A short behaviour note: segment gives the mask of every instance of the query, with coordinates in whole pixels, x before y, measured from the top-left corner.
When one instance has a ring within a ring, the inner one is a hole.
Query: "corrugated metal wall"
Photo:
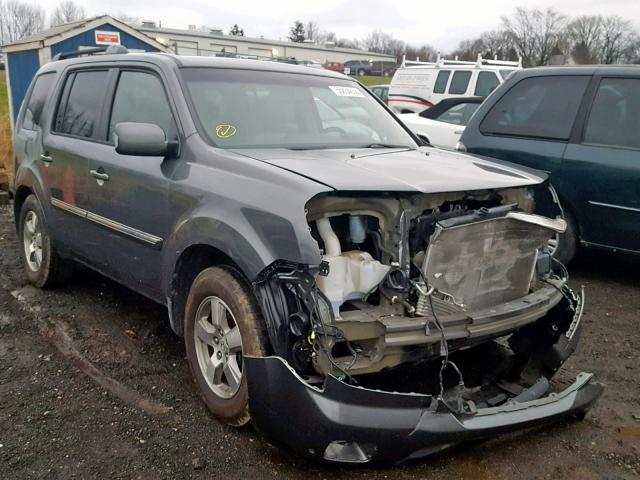
[[[29,87],[31,81],[40,66],[38,50],[34,49],[20,52],[11,52],[5,54],[9,69],[11,94],[13,111],[11,113],[14,119],[17,117],[22,101]]]
[[[132,49],[138,49],[148,51],[157,51],[159,50],[149,44],[142,41],[109,24],[105,24],[62,41],[51,46],[51,53],[52,57],[58,53],[78,50],[81,47],[91,47],[98,46],[95,42],[94,30],[120,32],[120,41],[123,46]]]

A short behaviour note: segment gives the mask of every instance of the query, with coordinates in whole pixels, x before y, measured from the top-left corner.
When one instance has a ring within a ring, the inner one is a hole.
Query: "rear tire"
[[[212,267],[204,270],[196,277],[188,295],[185,314],[185,340],[186,352],[191,371],[207,408],[219,419],[230,426],[243,426],[250,421],[247,380],[243,362],[243,355],[264,356],[268,351],[268,339],[258,305],[245,280],[236,271],[229,267]]]
[[[366,73],[367,72],[363,69],[359,69],[357,72],[358,76],[364,76]]]
[[[39,288],[47,289],[59,285],[68,279],[71,269],[61,258],[53,244],[44,213],[40,203],[35,195],[31,194],[25,200],[20,210],[18,225],[18,232],[22,255],[22,259],[26,275],[30,283]]]

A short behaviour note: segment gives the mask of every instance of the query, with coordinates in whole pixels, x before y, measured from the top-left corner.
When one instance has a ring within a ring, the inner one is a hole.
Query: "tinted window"
[[[48,73],[38,76],[36,79],[28,102],[25,111],[22,126],[24,129],[34,130],[39,123],[40,117],[49,92],[50,91],[55,77],[54,73]]]
[[[591,109],[584,136],[585,143],[636,148],[640,148],[640,80],[634,79],[614,78],[610,79],[603,79],[599,87]]]
[[[433,92],[436,93],[441,94],[445,92],[448,80],[451,72],[448,70],[444,70],[439,72],[435,83]]]
[[[586,76],[550,76],[528,78],[521,81],[508,91],[493,107],[482,122],[480,129],[482,133],[510,135],[529,137],[537,137],[564,140],[568,139],[580,103],[590,77]]]
[[[101,113],[108,80],[108,71],[83,71],[70,75],[67,80],[70,86],[67,100],[61,105],[57,125],[57,132],[83,137],[96,138],[98,134],[97,130]]]
[[[449,94],[462,94],[466,93],[468,87],[472,72],[470,71],[455,71],[449,88]]]
[[[475,89],[475,96],[487,97],[500,83],[495,73],[491,72],[479,72],[479,73]]]
[[[437,119],[439,121],[466,126],[472,115],[473,115],[480,105],[479,103],[462,103],[454,106],[441,114]]]
[[[120,76],[113,103],[109,127],[108,139],[112,138],[113,130],[118,123],[125,122],[148,123],[156,124],[163,129],[168,138],[173,137],[173,118],[161,80],[154,74],[136,71],[123,71]]]

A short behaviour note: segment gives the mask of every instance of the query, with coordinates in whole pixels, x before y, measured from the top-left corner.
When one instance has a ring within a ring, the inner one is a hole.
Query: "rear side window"
[[[480,105],[479,103],[462,103],[454,106],[440,115],[437,120],[448,123],[466,126],[470,118]]]
[[[56,132],[87,138],[97,138],[100,118],[109,76],[107,69],[98,71],[80,71],[68,76],[65,91],[68,91],[68,95],[59,108]]]
[[[470,71],[455,71],[453,75],[449,89],[449,94],[465,94],[467,90],[471,76],[472,72]]]
[[[112,139],[113,130],[118,123],[126,122],[147,123],[155,124],[162,128],[167,138],[172,137],[174,132],[173,123],[173,117],[161,80],[155,75],[149,72],[133,71],[122,71],[120,76],[114,98],[109,126],[108,139]]]
[[[53,72],[40,75],[36,79],[24,113],[22,124],[22,128],[30,130],[36,130],[36,126],[39,125],[39,121],[47,98],[52,86],[55,76]]]
[[[435,83],[433,93],[441,94],[445,92],[447,84],[451,71],[447,70],[444,70],[439,72]]]
[[[622,78],[606,78],[601,81],[593,103],[584,134],[584,143],[633,148],[640,148],[640,79]]]
[[[586,76],[549,76],[527,78],[519,82],[504,95],[492,108],[481,123],[480,131],[485,134],[508,135],[526,137],[534,137],[561,140],[568,140],[580,103],[590,78]]]
[[[475,89],[475,96],[479,96],[484,97],[488,96],[500,83],[495,73],[491,72],[486,72],[480,71],[478,77]]]

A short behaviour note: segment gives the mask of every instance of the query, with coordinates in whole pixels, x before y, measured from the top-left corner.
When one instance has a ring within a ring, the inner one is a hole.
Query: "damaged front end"
[[[427,455],[457,443],[573,416],[582,416],[598,397],[603,387],[591,381],[591,374],[581,373],[570,387],[558,392],[551,382],[552,377],[575,349],[579,338],[584,295],[568,288],[566,268],[553,259],[546,245],[566,227],[562,218],[552,218],[553,200],[540,185],[537,190],[525,188],[442,194],[333,194],[317,196],[307,204],[307,221],[322,253],[322,262],[314,267],[278,260],[255,278],[254,287],[261,304],[274,356],[245,358],[253,423],[270,439],[305,456],[337,462],[400,462]]]

